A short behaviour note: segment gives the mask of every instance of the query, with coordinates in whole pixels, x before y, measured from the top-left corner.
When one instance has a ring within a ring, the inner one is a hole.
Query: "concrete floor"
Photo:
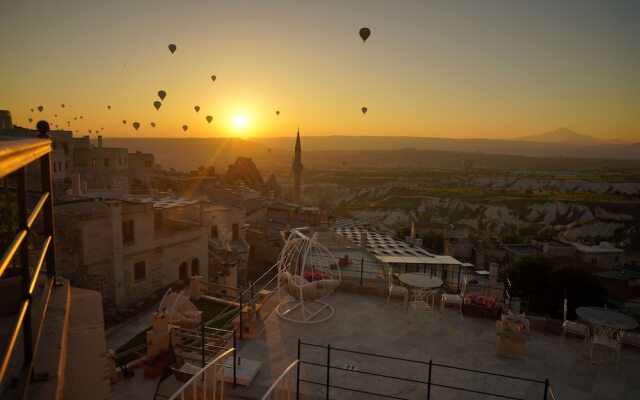
[[[259,339],[240,343],[239,356],[262,362],[262,367],[251,387],[237,392],[258,399],[281,372],[296,358],[298,338],[306,342],[423,361],[493,372],[540,380],[549,379],[558,400],[577,399],[640,399],[640,350],[623,348],[618,371],[613,363],[606,362],[605,354],[599,354],[598,363],[591,366],[581,347],[581,339],[569,338],[565,343],[557,336],[533,332],[523,361],[501,358],[496,355],[495,321],[464,316],[448,308],[442,314],[438,308],[432,321],[430,316],[421,315],[413,322],[398,300],[385,306],[385,298],[336,291],[326,301],[335,307],[335,315],[328,321],[313,325],[303,325],[284,321],[273,312],[267,319],[264,333]],[[527,399],[543,399],[544,385],[442,368],[433,368],[432,382]],[[336,370],[331,371],[331,382],[336,385],[409,399],[426,399],[426,387],[420,384]],[[331,365],[339,367],[354,365],[358,371],[377,373],[418,380],[426,380],[429,368],[423,364],[402,362],[331,351]],[[112,391],[114,398],[141,399],[152,395],[155,384],[142,380],[140,370],[136,377],[114,385]],[[432,388],[432,399],[496,399],[492,397],[441,388]],[[326,379],[326,368],[304,365],[300,375],[305,379],[324,383]],[[321,363],[326,363],[326,350],[303,346],[302,360]],[[368,399],[373,397],[334,388],[330,394],[332,399]],[[324,388],[303,383],[300,390],[324,398]],[[278,296],[272,296],[269,302],[278,302]]]

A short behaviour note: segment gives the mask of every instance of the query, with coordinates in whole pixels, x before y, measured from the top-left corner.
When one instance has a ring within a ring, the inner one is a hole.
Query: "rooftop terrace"
[[[282,320],[274,312],[266,319],[264,333],[256,340],[239,342],[240,358],[260,361],[263,366],[250,387],[237,389],[236,393],[251,398],[259,398],[289,364],[297,358],[298,340],[309,343],[416,360],[503,374],[543,381],[548,378],[557,399],[640,399],[640,350],[624,347],[618,370],[601,355],[593,366],[582,350],[580,338],[569,338],[564,343],[559,336],[532,331],[524,361],[507,359],[496,356],[496,332],[494,320],[463,316],[449,308],[442,313],[437,309],[432,320],[429,315],[421,315],[412,320],[398,300],[387,305],[383,297],[361,295],[337,291],[326,300],[336,309],[331,320],[318,324],[296,324]],[[541,399],[545,388],[542,384],[443,368],[433,368],[433,382],[524,399]],[[333,369],[330,376],[333,384],[405,399],[426,399],[426,385]],[[362,355],[331,351],[331,365],[339,367],[352,366],[358,371],[377,373],[425,381],[428,371],[427,366],[413,363],[377,359]],[[137,376],[113,386],[114,399],[148,399],[156,385]],[[494,397],[442,388],[432,388],[432,399],[496,399]],[[306,364],[301,366],[301,379],[325,383],[327,369]],[[326,349],[303,347],[301,360],[326,364]],[[372,396],[332,388],[330,395],[331,399],[364,399]],[[301,393],[313,394],[313,398],[324,398],[324,387],[301,383]],[[278,302],[278,295],[268,300],[272,307]]]

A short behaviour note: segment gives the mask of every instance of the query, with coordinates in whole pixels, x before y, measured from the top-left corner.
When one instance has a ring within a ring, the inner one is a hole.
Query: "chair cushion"
[[[395,285],[391,285],[389,287],[389,291],[392,293],[405,294],[409,293],[408,292],[407,288],[405,287]]]
[[[463,303],[462,302],[462,298],[460,295],[454,294],[443,294],[442,297],[442,301],[446,303],[459,304]]]
[[[583,334],[587,334],[588,332],[588,328],[586,325],[572,321],[567,320],[563,324],[563,329],[566,331],[573,333]]]

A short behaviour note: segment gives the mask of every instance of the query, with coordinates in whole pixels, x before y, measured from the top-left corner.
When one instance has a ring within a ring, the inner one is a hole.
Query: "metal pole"
[[[234,328],[233,337],[233,346],[234,350],[233,355],[233,388],[235,388],[237,384],[237,351],[236,332]]]
[[[240,318],[239,323],[240,335],[240,339],[243,339],[243,304],[242,293],[240,296]]]
[[[43,207],[43,213],[44,233],[45,237],[50,235],[51,241],[46,256],[47,273],[48,277],[53,278],[55,285],[57,282],[55,248],[55,238],[54,231],[55,229],[53,207],[53,197],[51,167],[51,153],[47,153],[40,158],[41,188],[42,192],[48,192],[49,195]],[[49,133],[49,124],[45,121],[38,121],[37,128],[39,132],[38,137],[51,140]]]
[[[427,400],[430,400],[431,381],[432,371],[432,361],[431,358],[429,362],[428,379],[427,396]]]
[[[300,366],[301,346],[301,341],[302,340],[298,339],[297,354],[298,364],[297,362],[296,383],[296,400],[299,400],[300,390]]]
[[[327,345],[327,362],[326,389],[326,399],[328,400],[329,399],[329,395],[330,375],[330,355],[331,349],[330,345],[331,344]]]
[[[204,370],[205,364],[205,326],[203,322],[201,325],[201,333],[202,339],[201,337],[201,342],[202,358],[201,356],[202,362],[202,367]]]
[[[20,246],[21,281],[23,300],[29,301],[23,321],[24,366],[31,365],[33,359],[31,315],[31,307],[29,289],[30,282],[29,261],[29,250],[28,246],[30,235],[27,235]],[[26,177],[26,167],[22,167],[16,171],[18,199],[18,225],[20,231],[27,230],[27,200]]]
[[[545,381],[545,389],[544,393],[543,400],[547,400],[549,388],[549,381],[548,377]]]

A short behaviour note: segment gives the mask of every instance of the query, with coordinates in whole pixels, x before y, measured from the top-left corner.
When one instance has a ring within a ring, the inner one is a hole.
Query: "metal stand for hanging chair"
[[[293,229],[278,259],[278,278],[280,302],[276,309],[278,316],[288,321],[299,323],[317,323],[325,321],[332,317],[334,310],[332,306],[322,300],[332,293],[339,286],[341,279],[340,270],[334,256],[321,244],[316,239],[316,234],[310,238],[297,230]]]

